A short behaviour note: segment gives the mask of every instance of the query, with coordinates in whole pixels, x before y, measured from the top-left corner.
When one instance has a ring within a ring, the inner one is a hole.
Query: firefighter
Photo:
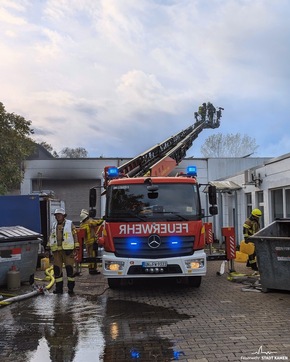
[[[256,233],[260,230],[260,225],[259,220],[262,215],[262,213],[260,209],[254,208],[256,209],[253,209],[250,216],[248,217],[243,225],[243,234],[245,243],[249,242],[248,238]],[[254,250],[253,254],[249,255],[248,259],[247,266],[252,268],[253,270],[258,271],[257,263],[256,258],[256,254]]]
[[[214,114],[216,113],[216,109],[213,105],[212,103],[208,102],[207,105],[208,113],[209,121],[212,122],[213,122]]]
[[[199,114],[198,112],[194,112],[194,116],[196,121],[195,123],[198,124],[199,120],[198,118]]]
[[[53,267],[56,287],[53,293],[56,294],[63,294],[63,263],[65,266],[67,277],[67,282],[68,292],[70,295],[74,294],[75,279],[74,278],[74,265],[75,261],[74,257],[75,251],[79,249],[79,244],[77,236],[77,232],[75,227],[71,220],[66,219],[67,214],[63,208],[55,209],[54,215],[56,220],[52,227],[48,244],[48,249],[51,250],[53,257]]]
[[[89,212],[85,209],[82,209],[80,215],[80,228],[85,230],[85,236],[84,241],[86,245],[86,250],[89,258],[95,258],[96,256],[96,252],[98,249],[98,244],[97,240],[96,227],[98,226],[100,227],[103,222],[102,218],[99,220],[95,220],[89,216]],[[100,273],[97,269],[97,261],[89,263],[89,274],[100,274]]]
[[[200,107],[199,105],[198,113],[200,114],[202,121],[205,121],[206,117],[207,107],[206,103],[203,103]]]

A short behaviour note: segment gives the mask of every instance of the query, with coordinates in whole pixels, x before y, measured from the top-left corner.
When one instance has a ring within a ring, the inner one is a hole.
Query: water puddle
[[[176,297],[176,292],[164,290],[164,294],[158,296],[158,290],[150,292],[144,286],[138,290],[137,286],[128,292],[111,293],[111,297],[104,295],[98,297],[77,295],[72,297],[66,294],[60,296],[51,294],[24,300],[2,309],[0,316],[0,362],[85,362],[89,361],[100,362],[156,361],[165,362],[179,359],[183,352],[176,349],[180,342],[178,334],[179,332],[178,322],[194,317],[184,313],[179,313],[174,309],[168,306],[167,299]],[[134,294],[138,301],[134,301]],[[182,288],[178,292],[182,294]]]
[[[154,306],[144,303],[121,300],[108,299],[106,305],[106,312],[103,323],[104,333],[106,342],[104,352],[104,362],[115,361],[153,361],[163,361],[161,362],[172,361],[182,355],[182,351],[177,350],[172,339],[172,332],[170,331],[170,339],[161,333],[162,327],[172,325],[182,320],[191,318],[187,315],[178,313],[173,309],[166,308],[161,306]]]
[[[36,298],[27,300],[2,310],[1,323],[0,330],[2,347],[0,353],[0,358],[1,362],[8,361],[59,362],[72,361],[77,362],[81,362],[89,360],[102,361],[104,342],[102,328],[103,306],[98,303],[79,296],[71,297],[67,295],[57,296],[51,294],[47,296],[39,296]]]

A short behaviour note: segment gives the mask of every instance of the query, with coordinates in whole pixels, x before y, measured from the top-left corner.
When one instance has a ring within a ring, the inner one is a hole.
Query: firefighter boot
[[[69,265],[67,265],[66,268],[67,276],[67,280],[68,294],[72,295],[73,293],[74,295],[75,278],[74,279],[73,267]]]
[[[100,271],[98,271],[95,265],[94,268],[89,268],[89,274],[91,275],[95,275],[100,274]]]
[[[54,292],[53,290],[54,295],[55,294],[63,294],[63,281],[58,281],[60,282],[56,282],[55,286],[56,285]]]
[[[61,269],[56,265],[54,265],[53,270],[54,270],[55,280],[55,290],[52,292],[55,294],[62,294],[63,292],[63,277]]]
[[[256,255],[254,254],[250,255],[249,256],[249,266],[250,266],[252,270],[257,271],[258,271],[257,261],[256,259]]]
[[[72,295],[74,294],[74,290],[75,282],[71,280],[70,279],[72,278],[68,278],[68,294]]]

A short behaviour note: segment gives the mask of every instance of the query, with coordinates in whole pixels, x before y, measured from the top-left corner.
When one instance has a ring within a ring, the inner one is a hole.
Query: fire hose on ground
[[[45,286],[38,286],[34,284],[34,290],[28,293],[21,295],[11,297],[4,300],[0,301],[0,307],[8,305],[14,302],[19,301],[35,296],[42,294],[43,294],[47,291],[53,286],[55,281],[53,269],[53,266],[51,266],[45,270],[46,277],[42,279],[36,278],[35,279],[35,280],[42,281],[49,281],[49,284]]]

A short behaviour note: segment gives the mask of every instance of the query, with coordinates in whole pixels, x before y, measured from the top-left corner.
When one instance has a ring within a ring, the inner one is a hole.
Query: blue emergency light
[[[187,176],[197,176],[197,167],[195,166],[188,166],[186,170],[186,172]]]
[[[168,239],[168,244],[169,248],[174,249],[179,249],[181,246],[181,242],[180,238],[176,236],[173,236]]]
[[[108,167],[107,174],[108,178],[114,178],[118,177],[119,173],[118,168],[116,167],[110,167],[109,169]]]
[[[127,239],[127,248],[131,250],[136,250],[140,249],[141,244],[140,239],[141,238],[135,237],[131,237]]]

